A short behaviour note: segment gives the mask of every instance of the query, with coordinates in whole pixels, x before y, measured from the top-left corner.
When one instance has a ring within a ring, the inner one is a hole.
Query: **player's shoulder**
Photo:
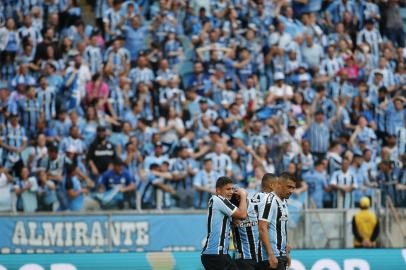
[[[228,199],[220,195],[213,195],[212,198],[213,202],[220,203],[231,203]]]
[[[260,202],[264,200],[264,199],[268,193],[261,192],[257,192],[257,193],[252,194],[248,197],[250,202],[256,204],[262,203]]]
[[[263,199],[264,200],[266,204],[271,204],[276,198],[275,194],[273,193],[266,193]]]

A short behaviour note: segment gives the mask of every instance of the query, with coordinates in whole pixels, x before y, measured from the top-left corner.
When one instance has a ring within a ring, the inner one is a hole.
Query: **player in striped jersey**
[[[203,265],[206,270],[234,270],[238,269],[228,254],[230,225],[231,223],[231,217],[239,219],[245,219],[247,216],[247,192],[243,189],[233,190],[233,181],[228,177],[221,177],[217,179],[216,186],[216,194],[211,197],[209,201],[207,231],[207,239],[202,251],[201,260]],[[240,202],[238,207],[233,204],[229,201],[233,194],[234,193],[240,197]]]
[[[261,187],[262,187],[262,191],[255,194],[248,199],[247,212],[247,217],[243,220],[234,220],[232,228],[233,229],[234,243],[237,252],[236,257],[236,263],[239,269],[252,270],[256,267],[258,258],[260,258],[259,247],[258,217],[260,208],[264,208],[267,195],[272,192],[272,184],[278,179],[275,175],[267,172],[262,178]]]
[[[287,249],[287,232],[288,212],[288,208],[286,199],[288,199],[296,187],[296,183],[290,174],[286,173],[282,173],[279,177],[277,182],[272,187],[274,191],[267,196],[265,205],[259,214],[259,233],[261,245],[261,251],[262,259],[259,263],[257,269],[261,270],[266,269],[285,270],[290,267],[291,259]]]

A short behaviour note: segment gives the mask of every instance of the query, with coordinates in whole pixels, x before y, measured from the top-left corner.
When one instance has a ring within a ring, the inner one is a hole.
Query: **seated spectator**
[[[195,176],[193,181],[193,185],[195,190],[194,201],[194,207],[197,209],[207,209],[207,203],[211,195],[211,194],[215,194],[215,184],[219,175],[216,171],[213,170],[213,161],[209,158],[205,158],[203,162],[203,169],[199,170]]]

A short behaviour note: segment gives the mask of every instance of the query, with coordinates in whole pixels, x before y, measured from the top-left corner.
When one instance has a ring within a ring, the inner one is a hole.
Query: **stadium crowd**
[[[49,211],[136,208],[150,209],[157,207],[157,190],[162,191],[163,208],[205,208],[219,176],[230,176],[236,184],[258,192],[264,172],[294,174],[297,181],[296,198],[307,195],[310,207],[355,207],[363,196],[374,198],[378,189],[384,197],[389,196],[397,206],[406,206],[406,130],[405,125],[406,55],[404,26],[399,8],[406,1],[340,0],[189,0],[96,0],[86,1],[94,7],[95,26],[84,23],[80,0],[2,0],[0,4],[0,118],[1,128],[0,211]]]

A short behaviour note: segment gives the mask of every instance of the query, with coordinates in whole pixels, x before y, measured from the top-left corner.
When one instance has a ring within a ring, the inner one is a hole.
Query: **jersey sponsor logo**
[[[254,221],[244,220],[245,221],[241,221],[238,226],[242,228],[253,227],[258,225],[258,221]]]
[[[94,154],[96,156],[113,156],[114,154],[115,153],[111,150],[96,150]]]

